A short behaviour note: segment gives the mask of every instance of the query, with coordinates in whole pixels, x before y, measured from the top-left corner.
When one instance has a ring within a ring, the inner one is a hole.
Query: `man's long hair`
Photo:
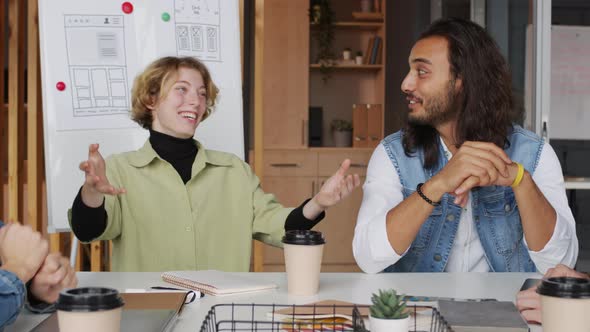
[[[457,107],[456,114],[455,142],[457,147],[461,146],[465,141],[480,141],[491,142],[502,148],[508,145],[507,136],[513,122],[516,118],[513,109],[513,99],[511,89],[511,78],[508,66],[496,43],[488,33],[481,27],[473,22],[461,19],[442,19],[435,22],[425,31],[420,35],[419,40],[435,36],[444,37],[448,43],[448,58],[450,65],[451,77],[455,79],[460,78],[463,83],[456,99],[457,103],[448,106]],[[407,122],[404,131],[403,144],[406,155],[410,156],[420,147],[424,148],[425,161],[425,167],[429,169],[436,165],[438,160],[438,135],[434,127],[423,125],[418,125]]]

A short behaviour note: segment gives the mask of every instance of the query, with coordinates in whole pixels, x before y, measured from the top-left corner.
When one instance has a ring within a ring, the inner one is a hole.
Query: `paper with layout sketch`
[[[358,309],[364,324],[370,331],[369,312],[369,305],[356,304],[348,302],[336,300],[326,300],[303,305],[280,306],[280,308],[272,312],[267,312],[267,319],[273,321],[281,322],[280,329],[284,331],[299,331],[312,332],[319,331],[323,332],[336,331],[346,332],[354,330],[353,314],[352,314],[354,306]],[[409,304],[408,309],[410,316],[410,331],[429,331],[434,318],[431,306],[417,306]]]

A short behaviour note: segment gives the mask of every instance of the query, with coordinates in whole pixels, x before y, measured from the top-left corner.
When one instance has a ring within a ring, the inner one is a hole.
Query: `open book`
[[[279,287],[271,282],[258,281],[251,276],[245,276],[214,270],[203,270],[201,271],[171,271],[162,273],[162,279],[167,282],[182,287],[200,291],[206,294],[217,296],[244,293],[273,289]]]
[[[329,332],[333,331],[346,332],[352,332],[355,328],[355,323],[353,320],[353,309],[356,304],[335,300],[326,300],[303,305],[279,305],[279,309],[267,313],[267,319],[276,322],[281,322],[277,330],[289,332]],[[359,319],[363,320],[367,318],[369,314],[368,305],[356,305],[360,315]]]
[[[352,311],[355,304],[348,302],[333,300],[326,300],[303,305],[283,306],[281,309],[267,313],[268,318],[273,318],[278,320],[287,318],[304,319],[317,319],[337,317],[352,320]],[[361,316],[368,317],[369,313],[368,305],[356,305]]]

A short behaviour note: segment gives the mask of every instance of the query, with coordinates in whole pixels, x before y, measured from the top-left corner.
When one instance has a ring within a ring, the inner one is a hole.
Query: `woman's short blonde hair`
[[[204,64],[198,60],[192,57],[174,57],[170,56],[161,58],[153,62],[141,73],[135,79],[132,91],[132,103],[131,118],[145,129],[151,129],[153,118],[151,110],[148,106],[153,107],[161,98],[165,98],[172,86],[173,80],[177,74],[180,67],[197,70],[202,76],[206,91],[206,111],[201,120],[205,120],[214,110],[217,96],[219,91],[214,83],[208,70]]]

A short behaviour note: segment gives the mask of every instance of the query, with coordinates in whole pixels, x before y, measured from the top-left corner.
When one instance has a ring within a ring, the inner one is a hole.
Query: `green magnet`
[[[162,13],[161,17],[163,21],[168,22],[170,19],[170,14],[166,12]]]

